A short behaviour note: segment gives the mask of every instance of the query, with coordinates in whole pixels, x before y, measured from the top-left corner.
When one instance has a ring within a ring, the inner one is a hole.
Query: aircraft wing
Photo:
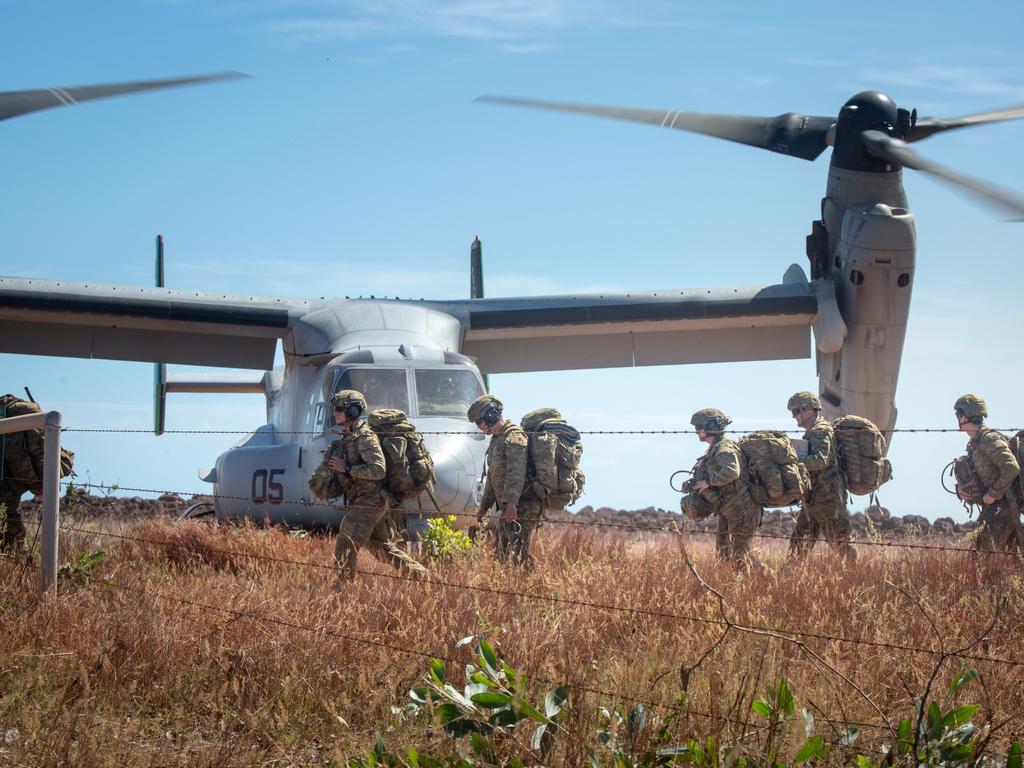
[[[303,300],[0,276],[0,352],[200,365],[267,370],[272,368],[278,338],[296,355],[339,353],[355,338],[383,345],[402,342],[410,328],[422,335],[428,326],[424,309],[451,321],[451,337],[443,342],[431,331],[425,337],[455,348],[461,332],[461,352],[475,358],[482,371],[493,373],[800,358],[810,357],[811,324],[817,329],[823,315],[836,314],[834,299],[823,303],[795,265],[779,285],[711,290],[674,290],[620,294],[474,299],[452,301],[352,300]]]
[[[309,305],[301,301],[215,293],[6,277],[0,277],[0,352],[248,368],[267,370],[273,367],[277,340],[283,338]]]
[[[433,305],[461,319],[463,331],[463,353],[475,357],[481,371],[491,373],[758,360],[808,358],[811,350],[811,325],[818,313],[818,300],[798,268],[791,268],[783,284],[759,287],[569,296],[477,299]]]

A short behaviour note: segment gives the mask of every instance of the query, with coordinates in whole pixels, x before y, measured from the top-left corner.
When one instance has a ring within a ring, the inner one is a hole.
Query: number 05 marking
[[[286,471],[285,469],[260,469],[253,472],[251,487],[251,499],[254,503],[261,504],[267,502],[274,504],[281,504],[284,497],[284,485],[276,479],[284,475]]]

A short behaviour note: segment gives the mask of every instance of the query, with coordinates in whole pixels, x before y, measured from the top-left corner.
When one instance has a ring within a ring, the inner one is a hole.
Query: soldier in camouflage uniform
[[[342,579],[353,580],[359,548],[368,546],[377,558],[400,568],[408,562],[398,552],[396,541],[398,534],[389,511],[393,501],[384,486],[386,471],[385,458],[378,438],[362,417],[368,407],[361,392],[343,389],[332,397],[335,421],[343,430],[341,438],[326,452],[323,460],[310,479],[311,487],[334,479],[346,501],[336,541],[335,557]]]
[[[979,551],[1010,550],[1024,546],[1024,532],[1021,527],[1022,491],[1019,480],[1020,467],[1005,435],[983,424],[988,412],[984,399],[975,394],[965,394],[955,402],[954,411],[960,430],[968,434],[967,454],[984,490],[978,521],[982,525],[974,544]]]
[[[16,552],[20,552],[25,538],[25,530],[19,509],[21,497],[24,491],[16,488],[5,478],[0,484],[0,521],[3,527],[2,539],[0,537],[0,549]]]
[[[832,426],[821,414],[821,402],[816,394],[804,391],[793,394],[787,405],[798,426],[805,429],[804,439],[808,444],[807,455],[800,458],[810,477],[811,489],[801,508],[794,531],[790,539],[790,556],[800,558],[809,553],[818,539],[823,537],[837,553],[850,562],[856,559],[856,553],[849,540],[851,529],[849,513],[846,507],[846,484],[839,464],[836,440]]]
[[[751,541],[761,519],[761,509],[752,501],[747,483],[747,469],[745,460],[737,443],[724,436],[725,427],[732,422],[722,411],[712,408],[705,408],[694,413],[690,422],[695,428],[698,438],[710,446],[700,461],[692,483],[692,490],[702,495],[719,519],[716,547],[719,558],[733,563],[760,566],[759,560],[750,552]]]
[[[21,499],[26,492],[41,493],[43,443],[41,430],[30,430],[0,436],[3,443],[2,462],[2,478],[0,482],[0,526],[3,532],[0,538],[0,549],[18,553],[22,550],[25,537],[25,529],[19,508]],[[37,404],[22,400],[14,395],[8,394],[0,397],[0,417],[32,414],[42,412]]]
[[[503,406],[499,399],[491,395],[484,395],[475,400],[468,409],[467,416],[482,432],[491,436],[486,456],[486,481],[477,516],[478,521],[482,521],[492,507],[496,507],[495,519],[490,521],[495,537],[496,554],[501,561],[531,566],[530,539],[541,518],[543,504],[526,484],[528,459],[528,437],[519,425],[504,418],[502,414]]]

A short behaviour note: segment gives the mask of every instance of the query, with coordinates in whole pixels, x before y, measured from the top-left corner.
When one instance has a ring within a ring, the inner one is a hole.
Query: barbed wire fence
[[[234,619],[258,622],[375,647],[395,653],[426,659],[439,658],[457,667],[466,661],[446,654],[410,647],[385,639],[352,634],[321,625],[315,626],[224,605],[217,605],[161,591],[157,592],[108,579],[96,579],[96,586],[154,597],[163,601],[230,616]],[[596,610],[622,612],[630,615],[731,627],[733,622],[708,616],[690,615],[547,595],[522,591],[461,583],[430,577],[425,579],[401,573],[357,569],[358,574],[365,577],[409,582],[417,588],[436,589],[440,587],[481,592],[496,596],[512,597]],[[719,712],[709,712],[693,706],[690,702],[655,700],[639,697],[620,690],[610,690],[595,683],[568,683],[570,689],[603,697],[606,701],[639,704],[666,712],[673,710],[714,723],[726,723],[743,728],[750,734],[768,726]],[[751,624],[749,629],[803,645],[794,638],[807,638],[916,654],[941,655],[945,649],[861,638],[855,638],[777,626]],[[336,566],[210,546],[206,544],[204,550],[227,556],[333,572]],[[102,530],[78,525],[64,524],[64,530],[86,535],[164,547],[182,546],[180,542]],[[818,712],[816,719],[828,724],[839,735],[841,729],[857,728],[892,733],[892,724],[831,717],[814,705]],[[956,656],[967,661],[1017,668],[1024,666],[1024,660],[969,653]],[[561,685],[565,682],[534,676],[535,681],[551,685]],[[826,741],[834,745],[846,745],[841,736]],[[235,606],[238,602],[232,598],[228,605]]]
[[[251,505],[252,510],[257,511],[275,506],[291,505],[329,510],[338,510],[342,507],[347,510],[372,510],[376,508],[338,502],[314,500],[303,498],[277,500],[273,502],[256,502],[249,496],[226,494],[194,494],[188,491],[137,487],[101,482],[88,482],[79,484],[63,480],[61,485],[100,490],[109,493],[119,492],[144,493],[158,496],[176,496],[183,499],[187,497],[214,502],[220,500],[245,502]],[[848,542],[858,546],[988,555],[1004,557],[1021,557],[1018,553],[1001,549],[980,547],[969,547],[909,541],[874,539],[835,539],[822,536],[815,540],[825,543],[839,543]],[[713,536],[717,534],[715,530],[614,522],[586,519],[545,519],[542,526],[563,526],[674,535],[693,536]],[[790,536],[757,531],[751,535],[755,538],[770,540],[789,541]],[[450,512],[447,516],[472,522],[477,520],[476,513]],[[686,519],[679,515],[680,524]]]
[[[724,626],[731,623],[721,618],[569,598],[562,596],[451,581],[431,576],[425,579],[401,573],[356,569],[358,574],[367,578],[408,581],[423,589],[454,589],[484,593],[492,596],[542,602],[594,611],[617,612],[632,616],[680,622]],[[329,628],[308,626],[301,623],[162,593],[157,598],[208,611],[227,614],[241,620],[262,622],[373,646],[393,652],[423,658],[441,658],[452,663],[461,663],[457,659],[375,638],[347,634]],[[908,654],[941,654],[943,649],[862,637],[853,637],[775,625],[750,625],[752,629],[790,640],[801,638]],[[684,536],[711,536],[715,531],[587,520],[549,520],[545,524]],[[863,546],[1020,557],[1014,553],[919,542],[866,539],[852,542]],[[163,547],[178,546],[174,541],[107,531],[64,523],[62,529],[85,535]],[[207,546],[208,550],[232,558],[246,558],[283,565],[333,571],[335,565],[297,560]],[[587,684],[572,684],[573,689],[615,700],[668,710],[680,707],[679,702],[651,701]],[[130,487],[118,484],[89,482],[82,485],[112,493],[116,491],[185,497],[189,492]],[[1018,669],[1024,666],[1024,660],[976,653],[966,653],[959,657],[966,661]],[[764,728],[759,724],[697,709],[686,704],[687,714],[751,729]],[[693,435],[687,430],[601,430],[580,432],[585,435]],[[892,731],[890,724],[833,719],[820,712],[819,719],[831,725]],[[278,503],[337,509],[338,504],[305,499],[282,500]],[[64,428],[66,432],[128,433],[150,433],[146,430]],[[170,434],[248,434],[253,431],[199,430],[172,430]],[[250,496],[201,494],[193,497],[254,503]],[[140,588],[107,580],[102,586],[120,590],[142,592]],[[926,433],[958,432],[958,429],[899,429],[895,432]],[[478,435],[478,432],[457,431],[425,432],[421,434],[452,435]],[[759,538],[788,540],[788,536],[757,532]],[[288,434],[322,435],[318,432],[293,432]],[[472,514],[456,513],[456,517],[475,518]],[[800,434],[804,430],[778,430]],[[555,683],[540,677],[540,682]]]
[[[695,435],[694,428],[659,429],[590,429],[578,430],[581,435],[605,436],[610,435]],[[197,429],[163,430],[162,435],[196,435],[200,434],[221,435],[242,435],[251,434],[255,431],[251,429],[229,430]],[[153,429],[68,427],[63,428],[63,432],[94,433],[153,434]],[[927,434],[964,432],[956,427],[934,428],[893,428],[891,434]],[[481,437],[482,433],[478,430],[418,430],[421,435],[449,436],[456,435]],[[280,430],[275,428],[272,433],[280,435],[300,435],[314,437],[328,436],[337,433],[333,430],[324,431],[296,430]],[[806,429],[759,427],[763,429],[788,434],[804,434]],[[758,430],[742,429],[731,430],[726,429],[723,434],[747,434]],[[1024,427],[999,427],[994,429],[1004,433],[1022,431]],[[392,434],[384,430],[375,430],[376,434],[383,435]],[[524,430],[525,434],[545,434],[547,433]]]

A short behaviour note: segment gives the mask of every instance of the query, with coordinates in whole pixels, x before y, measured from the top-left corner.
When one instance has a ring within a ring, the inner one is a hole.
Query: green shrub
[[[445,561],[454,559],[458,554],[470,550],[472,543],[465,531],[454,529],[453,525],[456,521],[456,516],[451,515],[431,518],[428,522],[428,527],[423,536],[424,554],[431,559]]]

